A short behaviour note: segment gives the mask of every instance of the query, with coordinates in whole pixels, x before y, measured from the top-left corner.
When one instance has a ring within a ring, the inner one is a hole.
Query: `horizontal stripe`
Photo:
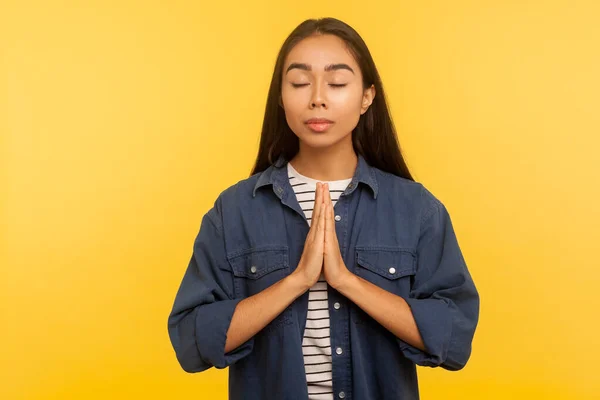
[[[309,382],[307,382],[309,386],[309,392],[311,388],[313,392],[322,392],[329,389],[332,389],[332,383],[327,381],[331,381],[331,379],[325,379],[319,378],[319,381]]]
[[[316,330],[321,330],[330,329],[329,325],[324,327],[317,327],[305,328],[305,330],[315,331]]]
[[[326,382],[330,382],[333,380],[331,379],[326,379],[328,380],[312,381],[307,383],[312,384],[314,384]]]
[[[313,372],[306,372],[306,375],[312,375],[321,374],[332,373],[332,371],[330,370],[323,370],[325,371]]]
[[[324,307],[319,304],[314,304],[311,306],[315,308],[309,308],[307,312],[307,317],[315,318],[318,317],[324,317],[329,315],[329,309],[326,304]]]
[[[303,338],[303,344],[319,346],[329,346],[331,345],[330,340],[330,336],[327,336],[323,335],[323,337],[319,337],[305,336]]]
[[[314,356],[319,355],[330,356],[332,355],[331,350],[332,352],[331,345],[326,347],[310,346],[304,347],[302,348],[303,356]]]
[[[332,365],[325,366],[307,367],[307,371],[305,373],[305,378],[307,383],[313,380],[321,380],[328,379],[332,378],[333,373],[330,369]],[[310,369],[313,368],[330,368],[327,370],[322,370],[324,371],[314,373]],[[321,388],[324,390],[330,389],[327,384],[316,384],[311,386],[315,389],[315,386],[327,386]],[[310,383],[308,386],[311,387]]]
[[[323,280],[324,281],[319,280],[308,290],[321,290],[323,289],[327,290],[327,282]]]
[[[326,329],[330,329],[329,323],[325,322],[320,322],[321,325],[315,326],[305,326],[305,330],[304,335],[306,337],[313,335],[321,335],[326,333],[328,332],[324,330]],[[312,332],[316,330],[317,332]]]
[[[322,361],[324,362],[316,363],[307,363],[303,364],[306,366],[311,365],[320,365],[331,364],[331,361]]]
[[[328,335],[322,336],[313,336],[305,335],[303,336],[307,339],[325,339],[331,336]]]
[[[308,355],[304,354],[303,357],[305,365],[308,364],[318,362],[331,362],[332,358],[333,357],[329,354],[315,354],[317,355],[310,354]]]
[[[325,348],[321,349],[313,347],[305,347],[307,348],[303,348],[303,357],[318,356],[326,356],[331,357],[332,355],[330,347],[329,349]],[[325,354],[321,352],[326,351]]]
[[[329,317],[329,310],[327,309],[323,309],[325,310],[311,310],[307,312],[307,318],[314,318]]]
[[[331,347],[331,341],[329,337],[327,338],[319,339],[303,338],[303,345],[312,345],[320,347],[324,346],[329,347]]]
[[[302,346],[302,351],[306,356],[306,352],[310,351],[315,352],[318,354],[326,354],[326,353],[331,351],[332,347],[330,343],[328,346],[314,344],[310,343],[306,343],[306,344]]]
[[[324,320],[319,320],[315,321],[309,320],[306,321],[305,329],[317,329],[330,328],[330,323],[331,322],[326,319]]]
[[[328,346],[322,346],[309,343],[307,343],[305,347],[304,345],[302,348],[303,355],[330,355],[332,350],[333,345],[329,344]]]
[[[305,374],[307,375],[307,379],[322,379],[327,378],[332,375],[332,365],[320,365],[318,366],[305,366]],[[309,378],[308,375],[312,375]],[[319,376],[314,376],[316,375],[321,375]]]

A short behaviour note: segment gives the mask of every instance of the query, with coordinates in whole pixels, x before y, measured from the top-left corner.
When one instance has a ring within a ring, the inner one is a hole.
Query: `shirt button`
[[[337,221],[340,221],[341,220],[341,216],[340,215],[336,215],[334,219]]]
[[[336,354],[340,355],[344,352],[343,351],[341,347],[337,347],[336,350]]]
[[[251,266],[250,271],[252,274],[256,273],[257,269],[256,266]]]
[[[391,267],[390,266],[389,271],[390,274],[394,274],[396,271],[397,270],[393,267]]]
[[[341,306],[339,302],[335,302],[334,304],[334,308],[337,310],[338,308],[339,310]]]
[[[345,394],[342,390],[341,393],[340,391],[338,395],[340,399],[341,397],[342,399],[345,398]]]

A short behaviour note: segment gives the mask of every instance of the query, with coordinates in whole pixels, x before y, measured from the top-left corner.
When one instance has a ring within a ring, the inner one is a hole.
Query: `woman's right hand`
[[[319,279],[323,268],[324,239],[325,227],[325,214],[323,210],[324,206],[323,196],[324,196],[324,184],[317,183],[315,198],[311,222],[311,226],[306,238],[302,255],[296,270],[292,273],[297,275],[308,288],[312,287]]]

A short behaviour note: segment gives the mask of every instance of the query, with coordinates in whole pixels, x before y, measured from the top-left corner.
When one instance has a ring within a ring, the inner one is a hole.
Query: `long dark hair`
[[[357,154],[361,154],[369,165],[404,178],[414,181],[403,158],[397,138],[395,128],[388,109],[381,80],[371,55],[365,43],[358,33],[349,25],[335,18],[323,18],[319,19],[308,19],[296,27],[287,38],[280,49],[276,62],[268,94],[258,154],[251,175],[264,171],[282,155],[289,161],[299,152],[299,140],[287,124],[284,110],[280,103],[284,62],[291,49],[303,39],[316,34],[334,34],[344,41],[362,71],[364,90],[374,84],[375,94],[373,102],[366,112],[361,116],[357,125],[352,134],[353,148]]]

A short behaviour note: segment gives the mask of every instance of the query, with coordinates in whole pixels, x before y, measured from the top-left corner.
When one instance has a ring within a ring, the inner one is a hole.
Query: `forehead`
[[[348,50],[344,41],[337,36],[328,34],[329,35],[315,35],[304,39],[294,46],[286,58],[284,69],[293,62],[305,63],[313,66],[313,72],[322,72],[325,65],[336,63],[345,63],[349,65],[356,71],[358,70],[357,64],[349,50]]]

